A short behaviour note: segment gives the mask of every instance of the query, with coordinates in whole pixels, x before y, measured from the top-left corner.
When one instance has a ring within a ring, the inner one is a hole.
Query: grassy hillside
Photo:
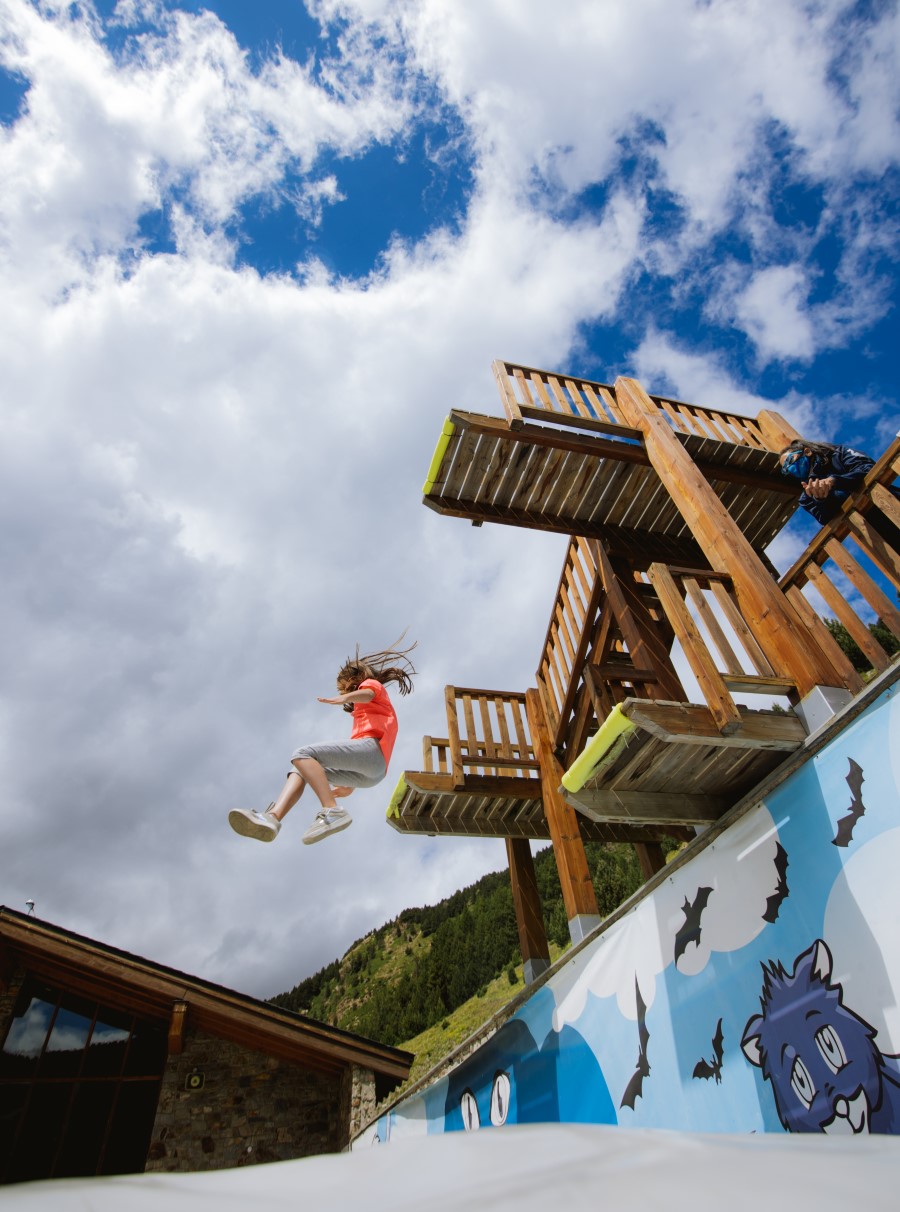
[[[508,872],[490,874],[434,906],[406,909],[396,918],[354,943],[343,957],[270,1000],[274,1003],[390,1045],[402,1046],[421,1055],[416,1071],[431,1065],[427,1058],[443,1055],[506,1002],[521,986],[521,962]],[[601,915],[611,912],[642,883],[637,860],[631,845],[590,844],[586,848]],[[551,847],[535,855],[535,867],[549,941],[557,953],[569,943],[568,927]],[[466,1007],[459,1018],[453,1012]]]

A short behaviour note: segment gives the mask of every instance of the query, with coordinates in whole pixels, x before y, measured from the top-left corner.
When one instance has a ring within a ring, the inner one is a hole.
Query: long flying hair
[[[390,647],[370,654],[361,654],[358,643],[355,649],[355,655],[344,662],[337,675],[338,685],[356,690],[365,679],[374,679],[382,683],[395,683],[401,695],[405,696],[413,690],[412,676],[417,673],[408,655],[417,645],[416,641],[405,647],[400,647],[406,635],[405,631]]]

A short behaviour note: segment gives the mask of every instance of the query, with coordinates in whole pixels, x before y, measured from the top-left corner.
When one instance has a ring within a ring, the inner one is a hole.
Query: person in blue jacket
[[[799,437],[780,453],[780,464],[782,473],[799,481],[802,487],[799,505],[823,525],[839,514],[844,501],[859,489],[875,461],[865,454],[848,446],[813,442]],[[865,514],[872,528],[900,555],[900,530],[880,510],[872,508]],[[900,500],[900,493],[896,488],[888,486],[888,490]]]
[[[799,480],[803,490],[800,500],[801,507],[823,524],[837,515],[844,501],[860,487],[867,473],[874,465],[874,460],[865,454],[848,446],[814,442],[796,438],[780,455],[781,473]]]

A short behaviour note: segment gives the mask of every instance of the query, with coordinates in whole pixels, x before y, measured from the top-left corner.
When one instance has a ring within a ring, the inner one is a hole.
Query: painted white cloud
[[[900,829],[884,832],[849,858],[835,881],[826,906],[823,931],[833,959],[831,980],[842,985],[844,1005],[867,1021],[877,1032],[877,1045],[883,1053],[895,1055],[900,1051],[900,1011],[893,993],[900,978],[900,946],[898,942],[892,885],[900,858]]]
[[[584,961],[552,986],[556,1004],[553,1021],[555,1031],[579,1020],[589,993],[600,999],[615,996],[622,1016],[637,1020],[635,983],[647,1008],[654,1003],[657,976],[673,963],[683,975],[696,976],[704,971],[712,954],[738,951],[762,931],[767,900],[775,891],[779,879],[774,863],[778,841],[778,826],[763,806],[749,813],[729,830],[727,844],[713,842],[609,928]],[[686,920],[688,910],[703,887],[709,889],[698,938],[681,944],[676,957],[676,939]]]

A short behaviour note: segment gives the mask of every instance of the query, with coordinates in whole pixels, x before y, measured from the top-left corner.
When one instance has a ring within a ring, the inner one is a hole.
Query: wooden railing
[[[840,583],[844,577],[895,639],[900,643],[900,612],[891,597],[874,578],[880,574],[895,591],[900,590],[900,503],[886,486],[900,475],[900,439],[899,435],[867,475],[859,491],[844,503],[840,514],[823,527],[779,583],[809,627],[832,656],[837,648],[835,640],[816,614],[803,592],[805,585],[815,589],[834,616],[847,630],[874,670],[882,671],[892,659],[849,601]],[[848,540],[854,541],[869,570],[846,546]]]
[[[429,752],[437,757],[439,771],[449,767],[455,785],[463,786],[466,773],[495,777],[508,776],[530,778],[540,778],[539,766],[533,751],[525,708],[525,693],[478,690],[448,686],[445,691],[447,714],[448,736],[446,740],[430,738]],[[433,755],[426,762],[435,760]]]
[[[581,682],[584,666],[590,651],[602,588],[590,543],[585,539],[576,537],[571,540],[564,564],[537,673],[537,679],[551,736],[555,745],[560,745],[567,724],[573,713]]]
[[[672,633],[652,586],[643,575],[630,570],[622,580],[596,541],[573,536],[566,555],[536,676],[553,746],[563,763],[570,763],[616,704],[627,698],[652,698],[680,701],[686,696],[667,653]]]
[[[640,439],[641,433],[627,424],[618,404],[614,386],[560,373],[550,372],[502,361],[494,361],[493,370],[508,421],[513,428],[519,427],[528,419],[576,426],[625,438]],[[673,429],[685,435],[767,450],[771,449],[758,420],[727,411],[701,407],[661,396],[650,396]]]
[[[729,574],[672,567],[656,562],[648,569],[647,575],[720,731],[727,735],[741,728],[741,716],[733,696],[734,692],[784,696],[796,691],[794,682],[774,668],[754,637],[742,614]]]

